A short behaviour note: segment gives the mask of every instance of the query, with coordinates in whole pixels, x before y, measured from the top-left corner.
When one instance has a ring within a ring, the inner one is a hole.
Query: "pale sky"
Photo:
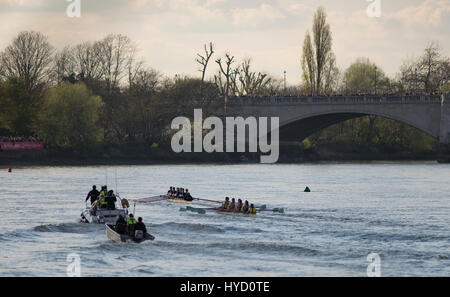
[[[74,45],[83,41],[98,40],[111,33],[119,33],[129,36],[140,48],[139,55],[145,59],[148,65],[170,76],[177,74],[199,75],[195,61],[196,53],[202,51],[203,44],[212,41],[216,47],[216,57],[228,51],[240,59],[251,57],[256,71],[264,71],[281,78],[285,69],[289,84],[299,84],[301,75],[300,60],[302,43],[306,31],[311,28],[313,14],[320,5],[325,6],[333,35],[333,49],[337,57],[338,66],[343,70],[359,57],[368,57],[390,75],[394,75],[404,60],[410,57],[420,55],[427,44],[432,41],[438,41],[447,56],[450,52],[450,0],[381,0],[381,18],[369,18],[366,12],[370,0],[137,0],[81,0],[81,18],[69,18],[66,14],[68,0],[0,0],[0,47],[1,51],[21,30],[37,30],[48,36],[52,44],[60,49],[66,45]],[[212,76],[216,69],[214,64],[207,75]]]

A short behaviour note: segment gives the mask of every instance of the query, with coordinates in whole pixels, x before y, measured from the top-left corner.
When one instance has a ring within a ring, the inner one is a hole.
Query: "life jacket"
[[[250,208],[250,214],[256,214],[256,209],[253,207],[254,208]]]
[[[100,197],[100,204],[102,205],[106,205],[108,204],[105,198],[107,194],[105,190],[103,190],[102,192],[101,190]]]
[[[136,225],[137,223],[137,221],[133,218],[132,220],[131,218],[127,221],[127,225]]]
[[[228,208],[230,210],[234,210],[235,208],[235,202],[231,202]]]
[[[243,206],[242,202],[239,202],[236,207],[236,211],[241,211],[241,210]]]
[[[229,200],[226,201],[222,204],[222,208],[225,209],[227,209],[229,205]]]

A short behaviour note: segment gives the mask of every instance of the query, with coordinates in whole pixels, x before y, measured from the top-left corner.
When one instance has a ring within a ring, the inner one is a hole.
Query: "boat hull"
[[[176,199],[172,197],[165,195],[161,196],[164,197],[165,197],[168,202],[184,204],[193,204],[193,201],[188,201],[180,199]]]
[[[227,215],[243,217],[247,217],[256,218],[257,216],[257,214],[253,214],[240,212],[230,211],[224,211],[223,209],[217,208],[213,210],[215,210],[219,214],[223,215]]]
[[[113,225],[106,225],[106,234],[109,240],[115,243],[130,242],[134,242],[139,243],[150,240],[154,240],[155,238],[154,236],[148,233],[146,233],[143,239],[136,239],[128,235],[124,234],[120,234],[115,231]]]
[[[89,208],[87,208],[82,212],[81,216],[82,222],[86,223],[101,224],[107,224],[111,225],[115,224],[120,214],[124,217],[128,214],[126,209],[117,209],[113,210],[99,209],[93,211]]]

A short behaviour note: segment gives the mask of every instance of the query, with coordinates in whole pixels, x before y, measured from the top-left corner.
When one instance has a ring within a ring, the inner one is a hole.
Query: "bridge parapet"
[[[415,104],[419,103],[423,104],[430,103],[438,104],[442,103],[443,96],[439,94],[434,95],[374,95],[352,96],[342,95],[320,96],[280,96],[244,97],[230,97],[227,106],[251,105],[258,106],[256,105],[293,104]]]

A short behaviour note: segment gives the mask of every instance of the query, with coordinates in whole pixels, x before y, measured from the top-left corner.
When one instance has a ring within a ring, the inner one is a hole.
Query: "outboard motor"
[[[142,230],[136,230],[135,233],[135,239],[141,240],[144,239],[144,234]]]

